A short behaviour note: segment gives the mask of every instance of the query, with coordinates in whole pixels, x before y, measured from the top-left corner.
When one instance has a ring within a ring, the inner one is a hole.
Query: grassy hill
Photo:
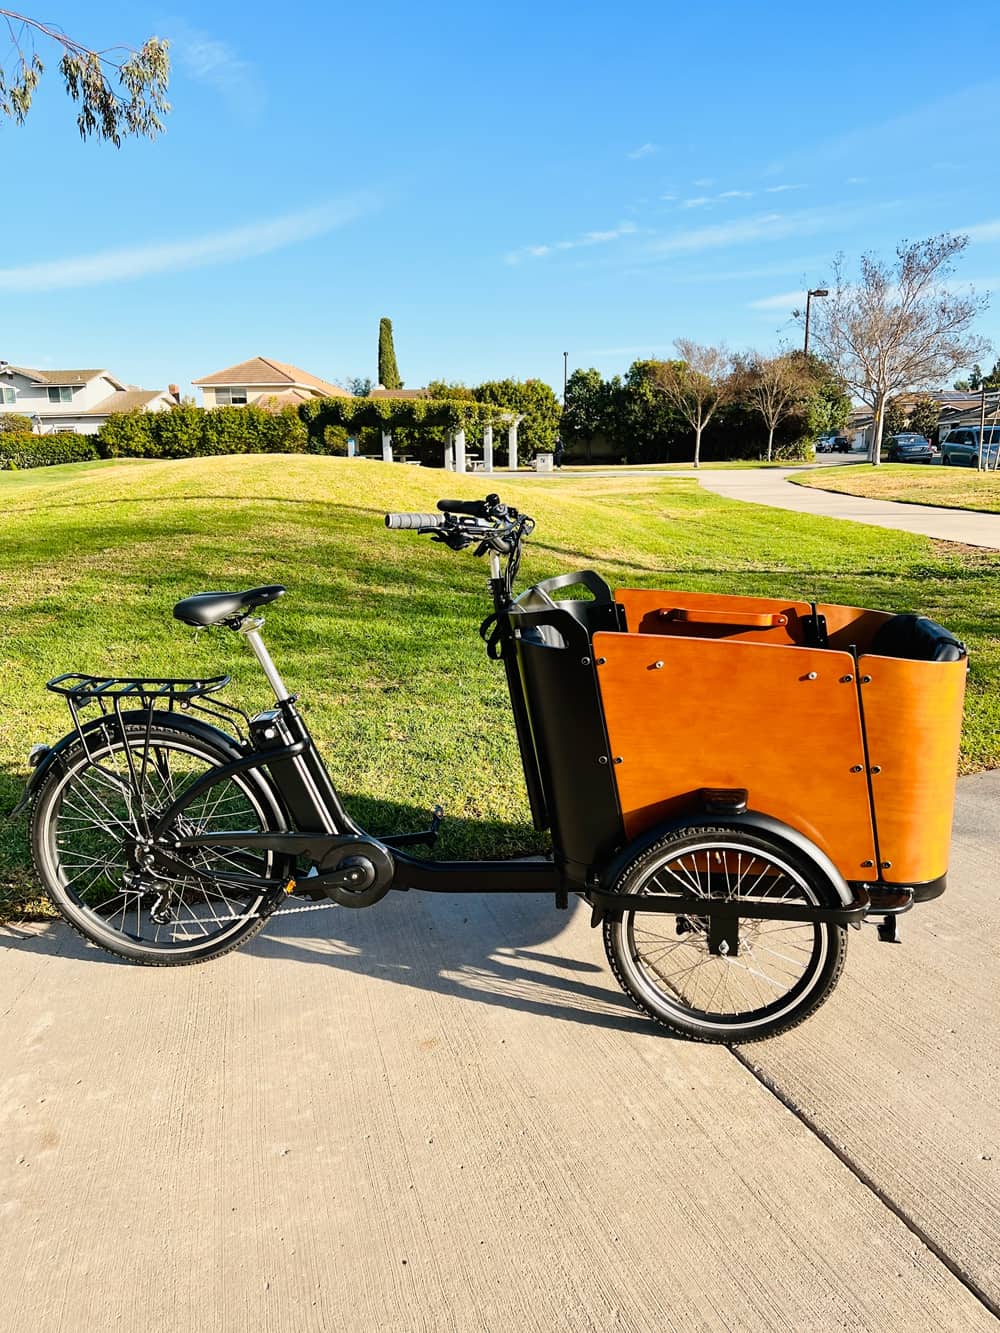
[[[545,840],[531,829],[500,667],[486,660],[476,629],[487,608],[485,563],[382,525],[385,509],[429,511],[440,494],[474,498],[491,488],[538,519],[522,568],[522,582],[574,568],[593,567],[615,586],[683,587],[816,598],[931,614],[967,639],[973,656],[965,747],[967,768],[999,764],[1000,556],[964,552],[904,534],[740,504],[709,495],[692,480],[664,477],[459,478],[424,469],[324,458],[268,456],[76,465],[0,476],[0,707],[0,811],[11,809],[19,793],[30,743],[58,738],[69,726],[62,702],[44,689],[45,680],[70,669],[98,674],[202,675],[232,673],[231,698],[252,708],[268,703],[266,684],[243,644],[226,630],[194,634],[171,618],[172,603],[194,591],[279,582],[290,592],[267,616],[266,638],[288,684],[303,696],[311,726],[354,815],[374,832],[423,825],[426,809],[439,800],[450,816],[438,850],[447,857],[536,851]],[[0,911],[27,902],[33,894],[23,820],[0,822]]]

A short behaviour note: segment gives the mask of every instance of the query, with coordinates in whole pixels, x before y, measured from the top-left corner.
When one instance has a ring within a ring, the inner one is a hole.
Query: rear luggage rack
[[[164,700],[168,705],[218,691],[230,682],[230,677],[226,675],[207,679],[119,678],[102,678],[76,673],[68,673],[47,682],[46,688],[70,699],[79,705],[109,699],[133,698],[152,705],[154,700]]]
[[[176,707],[182,711],[195,710],[219,721],[243,743],[249,720],[244,710],[219,698],[204,699],[209,695],[214,695],[230,682],[229,674],[206,679],[129,677],[97,677],[79,673],[68,673],[47,682],[46,688],[66,699],[75,729],[90,753],[79,712],[95,702],[108,724],[124,729],[123,707],[137,707],[147,715],[147,747],[154,712],[172,712]]]

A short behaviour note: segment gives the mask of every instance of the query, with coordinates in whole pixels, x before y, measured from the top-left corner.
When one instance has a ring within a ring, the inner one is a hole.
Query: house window
[[[248,401],[246,388],[237,387],[230,388],[215,388],[215,406],[234,405],[246,405]]]
[[[47,391],[48,395],[48,401],[53,404],[72,402],[72,388],[68,386],[59,386],[57,387],[49,387]]]
[[[3,386],[0,389],[0,403],[7,405],[11,405],[15,403],[16,399],[15,391],[13,387]]]

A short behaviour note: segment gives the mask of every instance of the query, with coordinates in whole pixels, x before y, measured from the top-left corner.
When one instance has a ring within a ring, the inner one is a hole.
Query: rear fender
[[[66,756],[81,745],[80,733],[73,729],[52,746],[34,746],[29,756],[31,771],[20,800],[10,813],[17,815],[28,810],[46,780],[52,772],[61,768]],[[168,720],[169,725],[219,749],[231,760],[242,758],[246,752],[227,732],[197,718],[184,714],[153,710],[153,725]],[[111,714],[92,719],[81,728],[87,740],[99,741],[101,731],[110,736],[118,729],[118,718]],[[127,726],[146,727],[150,718],[150,710],[134,710],[121,713],[121,722]],[[267,788],[271,799],[280,813],[284,814],[282,804],[264,774],[255,774]]]
[[[857,899],[844,877],[825,852],[796,829],[762,812],[749,810],[736,814],[711,813],[707,811],[693,812],[683,817],[657,824],[619,851],[600,869],[595,887],[610,892],[626,868],[634,859],[670,833],[722,824],[760,833],[776,843],[785,845],[810,861],[829,885],[831,906],[857,906]],[[593,924],[597,925],[603,914],[595,906]]]

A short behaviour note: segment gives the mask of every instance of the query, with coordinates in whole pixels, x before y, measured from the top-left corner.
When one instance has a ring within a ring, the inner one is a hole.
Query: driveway
[[[852,931],[846,973],[832,999],[800,1029],[765,1044],[734,1050],[673,1041],[635,1013],[614,984],[584,908],[558,914],[546,900],[395,894],[370,910],[325,909],[277,918],[246,950],[195,968],[136,969],[88,947],[60,924],[0,931],[0,1232],[6,1280],[0,1287],[0,1327],[15,1330],[346,1330],[548,1332],[702,1330],[995,1330],[1000,1300],[1000,1057],[996,1031],[1000,928],[994,864],[1000,833],[1000,772],[961,781],[950,891],[903,919],[901,947]]]

